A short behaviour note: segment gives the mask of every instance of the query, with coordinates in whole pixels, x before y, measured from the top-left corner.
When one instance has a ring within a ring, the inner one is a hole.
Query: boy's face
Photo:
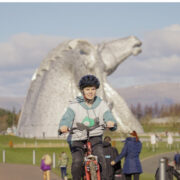
[[[83,91],[83,95],[84,95],[86,99],[91,100],[93,100],[96,95],[96,87],[92,86],[94,87],[86,87],[81,91]]]

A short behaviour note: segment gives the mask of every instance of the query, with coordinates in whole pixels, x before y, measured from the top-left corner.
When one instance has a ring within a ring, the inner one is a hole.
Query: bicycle
[[[98,127],[102,126],[103,128],[107,127],[103,124],[104,125],[99,125],[99,122],[96,122],[94,126],[90,127],[85,126],[85,125],[80,123],[76,123],[76,126],[78,127],[74,128],[68,129],[69,133],[72,134],[73,134],[73,130],[79,130],[81,131],[86,130],[87,134],[87,141],[84,148],[85,149],[84,164],[84,168],[85,174],[83,179],[86,180],[101,180],[100,173],[100,167],[98,161],[98,157],[92,154],[92,146],[90,140],[89,132],[93,130]],[[59,133],[59,135],[64,134],[60,131],[58,131]]]

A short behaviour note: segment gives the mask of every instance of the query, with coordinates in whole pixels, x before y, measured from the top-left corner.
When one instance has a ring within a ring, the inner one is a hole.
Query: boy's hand
[[[115,161],[111,161],[111,164],[112,166],[116,164]]]
[[[106,124],[107,124],[107,128],[113,128],[114,126],[114,122],[110,121],[107,121]]]
[[[61,132],[63,133],[67,133],[68,131],[68,127],[66,126],[62,126],[60,129]]]

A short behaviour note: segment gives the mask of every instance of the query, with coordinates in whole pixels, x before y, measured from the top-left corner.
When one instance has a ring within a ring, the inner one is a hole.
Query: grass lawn
[[[144,173],[140,175],[140,179],[143,180],[154,180],[154,174],[152,174]]]
[[[2,162],[2,151],[5,150],[6,152],[6,162],[9,163],[30,164],[32,164],[33,149],[34,150],[36,151],[36,165],[40,167],[41,158],[43,155],[47,153],[51,155],[51,157],[54,152],[56,155],[56,167],[57,165],[58,159],[58,155],[63,151],[64,151],[68,154],[69,158],[69,162],[68,171],[69,177],[71,177],[70,173],[71,159],[71,155],[68,146],[64,147],[48,147],[49,143],[53,144],[54,143],[61,143],[65,144],[66,142],[63,140],[47,140],[29,139],[21,138],[13,136],[4,136],[0,135],[0,162]],[[143,143],[143,147],[140,156],[141,159],[158,154],[166,152],[174,151],[177,149],[173,149],[171,150],[166,148],[166,143],[164,142],[160,142],[156,151],[152,153],[152,148],[148,147],[146,143]],[[29,144],[27,143],[36,144],[34,143],[40,144],[42,143],[47,144],[47,148],[40,148],[36,147],[32,148],[24,148],[26,147],[18,148],[10,148],[9,145],[9,141],[12,141],[14,145],[17,144],[25,144],[23,143]],[[150,180],[154,179],[154,175],[153,174],[149,174],[143,173],[141,176],[141,180]],[[117,148],[120,152],[124,144],[125,143],[119,142],[118,141],[115,143]],[[57,166],[56,168],[52,170],[60,176],[60,172]]]
[[[172,123],[142,123],[142,126],[145,132],[170,132],[168,131],[173,132],[180,132],[179,127],[180,127],[180,123],[170,122]]]

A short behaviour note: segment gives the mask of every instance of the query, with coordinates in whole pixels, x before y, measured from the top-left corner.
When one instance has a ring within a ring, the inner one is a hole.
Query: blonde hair
[[[44,163],[47,165],[51,165],[52,164],[52,160],[50,155],[48,154],[46,154],[41,158],[44,159]]]

